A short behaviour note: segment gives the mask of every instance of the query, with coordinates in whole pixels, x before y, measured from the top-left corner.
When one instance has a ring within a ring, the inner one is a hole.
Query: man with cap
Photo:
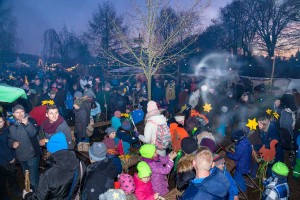
[[[16,158],[20,163],[24,174],[25,170],[29,170],[30,174],[30,181],[33,189],[36,189],[39,179],[39,172],[38,172],[40,156],[41,156],[41,149],[38,140],[37,129],[33,123],[29,120],[28,116],[25,112],[23,105],[18,104],[12,108],[12,112],[15,120],[15,123],[10,126],[9,129],[8,143],[10,148],[14,149],[16,154]]]
[[[277,200],[281,199],[286,200],[289,198],[290,191],[289,193],[289,187],[287,182],[287,178],[289,171],[288,167],[283,163],[281,162],[276,162],[272,167],[272,176],[265,180],[263,183],[265,187],[263,194],[262,200]]]
[[[235,151],[234,153],[230,152],[227,152],[226,155],[229,159],[234,160],[236,164],[236,167],[234,177],[235,180],[240,187],[243,193],[244,191],[244,194],[247,190],[247,188],[243,175],[251,173],[250,172],[250,168],[252,156],[252,147],[249,140],[248,139],[245,135],[245,132],[242,130],[236,130],[232,132],[231,137],[232,139],[235,143]]]
[[[89,156],[91,164],[87,168],[86,180],[84,186],[82,194],[82,200],[98,200],[99,196],[104,193],[109,189],[113,189],[114,185],[114,179],[118,174],[115,166],[112,160],[111,160],[106,157],[107,151],[105,144],[101,142],[94,142],[92,146],[90,147],[89,152]]]
[[[61,132],[60,132],[53,135],[49,140],[46,146],[48,151],[51,155],[49,160],[50,164],[50,168],[43,173],[40,178],[39,184],[36,191],[27,193],[24,189],[23,194],[23,198],[27,200],[36,199],[74,199],[80,186],[80,182],[83,183],[82,177],[84,177],[85,169],[84,163],[80,162],[76,155],[74,151],[68,150],[68,146],[67,141],[65,135]]]

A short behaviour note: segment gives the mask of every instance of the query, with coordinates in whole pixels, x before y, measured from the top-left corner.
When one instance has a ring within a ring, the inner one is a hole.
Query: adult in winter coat
[[[9,199],[9,198],[6,191],[6,182],[8,181],[10,187],[12,191],[14,196],[17,197],[21,194],[18,187],[17,182],[16,176],[17,174],[17,169],[15,165],[15,151],[10,148],[9,148],[7,140],[8,140],[9,131],[5,124],[6,123],[5,118],[5,116],[1,115],[0,116],[0,193],[2,197],[4,200]]]
[[[160,197],[165,195],[169,192],[168,187],[168,181],[167,176],[171,171],[173,167],[174,163],[173,160],[176,156],[176,152],[172,152],[167,156],[159,156],[156,151],[156,147],[154,145],[150,144],[144,144],[140,149],[141,158],[140,160],[145,162],[150,166],[152,173],[151,179],[152,185],[154,192],[159,193]]]
[[[146,122],[145,128],[144,131],[144,135],[139,135],[138,137],[143,143],[150,144],[155,144],[156,138],[157,125],[162,125],[167,123],[166,118],[162,115],[160,113],[156,104],[157,103],[153,101],[149,101],[147,105],[147,113],[145,118]],[[158,150],[159,155],[164,156],[166,155],[166,150],[164,149],[162,150]]]
[[[75,121],[75,127],[74,134],[76,138],[76,144],[78,144],[80,142],[88,142],[88,138],[86,132],[87,127],[90,121],[90,116],[86,109],[83,106],[83,101],[80,99],[74,101],[74,105]]]
[[[114,179],[118,175],[116,167],[112,161],[106,157],[107,149],[104,143],[100,142],[94,142],[92,146],[90,147],[89,151],[89,155],[91,163],[87,168],[86,178],[82,194],[82,200],[99,200],[99,195],[105,193],[108,189],[113,189],[114,183]]]
[[[52,136],[47,144],[47,150],[51,153],[49,161],[51,162],[51,166],[41,175],[40,179],[39,184],[36,191],[27,193],[28,192],[23,191],[23,198],[27,200],[51,200],[70,199],[74,199],[80,186],[80,180],[82,176],[81,184],[84,182],[84,177],[85,167],[84,163],[80,162],[76,155],[74,151],[68,149],[67,141],[64,134],[61,132]]]
[[[196,178],[192,181],[183,194],[180,199],[185,200],[206,199],[217,200],[223,200],[227,199],[230,185],[229,182],[223,173],[218,169],[216,167],[212,168],[211,167],[213,163],[213,157],[211,152],[206,148],[201,148],[196,155],[193,164],[196,170]]]
[[[9,127],[9,131],[8,142],[9,147],[15,150],[16,158],[20,163],[24,174],[25,170],[29,170],[30,174],[30,181],[33,188],[34,189],[37,187],[39,179],[39,171],[38,173],[39,166],[39,162],[41,154],[41,150],[39,144],[37,136],[37,130],[35,126],[25,115],[24,107],[20,105],[17,105],[12,108],[13,115],[15,119],[15,123]]]
[[[250,169],[252,152],[252,147],[248,139],[245,135],[245,133],[241,130],[237,130],[239,131],[233,131],[232,134],[232,138],[235,142],[236,143],[235,148],[235,153],[227,152],[226,154],[228,158],[234,160],[236,164],[235,172],[234,177],[235,180],[240,187],[243,192],[246,192],[247,188],[245,181],[243,177],[243,174],[248,174],[250,173]]]
[[[200,96],[200,91],[199,89],[195,89],[189,98],[189,104],[193,110],[197,105],[198,105]]]
[[[155,84],[155,87],[153,87],[152,94],[152,100],[156,102],[159,102],[160,105],[162,105],[164,97],[164,93],[163,89],[160,84],[161,83],[157,81]]]
[[[68,148],[69,149],[73,149],[72,140],[71,131],[68,125],[62,116],[59,115],[59,113],[58,108],[54,105],[48,105],[46,109],[46,114],[47,118],[42,125],[41,128],[45,134],[45,138],[48,139],[50,139],[55,133],[62,132],[65,136],[67,140]],[[45,145],[44,141],[42,140],[40,140],[40,145]]]

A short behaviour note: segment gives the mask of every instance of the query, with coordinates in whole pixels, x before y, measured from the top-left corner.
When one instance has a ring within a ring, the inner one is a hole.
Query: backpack
[[[168,128],[167,123],[163,124],[158,124],[153,121],[148,121],[150,122],[156,125],[157,125],[156,136],[156,141],[154,143],[157,149],[160,150],[164,150],[168,148],[170,144],[171,140],[171,136],[169,126]]]
[[[67,109],[72,110],[73,108],[74,103],[73,98],[73,97],[69,91],[66,96],[65,104]]]

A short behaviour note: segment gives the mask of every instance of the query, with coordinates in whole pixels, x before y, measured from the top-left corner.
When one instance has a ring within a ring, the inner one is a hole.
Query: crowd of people
[[[104,79],[93,75],[87,76],[68,74],[39,73],[26,77],[17,72],[8,77],[2,77],[0,82],[24,89],[28,100],[20,99],[10,104],[1,104],[0,129],[0,199],[10,199],[12,195],[20,198],[21,194],[16,175],[18,163],[25,175],[25,170],[29,170],[31,191],[23,190],[22,198],[27,199],[135,199],[139,200],[162,199],[170,192],[169,184],[174,186],[178,192],[177,199],[227,199],[234,200],[247,198],[247,187],[253,187],[251,180],[263,179],[265,186],[262,192],[262,199],[288,199],[290,195],[287,177],[292,169],[295,178],[300,178],[300,147],[299,118],[300,95],[296,89],[288,90],[280,98],[268,94],[270,101],[258,101],[259,92],[241,82],[231,85],[209,81],[202,85],[193,80],[183,81],[153,79],[151,100],[148,100],[148,87],[143,80]],[[123,171],[121,155],[131,154],[133,150],[137,150],[140,157],[135,169],[131,174]],[[102,141],[91,141],[94,123],[111,120],[111,126],[106,129]],[[88,164],[80,160],[75,152],[83,142],[90,144],[88,151],[90,162]],[[258,177],[259,159],[267,161],[265,177]],[[30,115],[31,111],[41,105],[46,106],[45,112],[36,117]],[[223,138],[230,138],[234,144],[234,149],[222,148]],[[225,159],[233,160],[235,164],[233,176],[226,168]],[[289,157],[292,161],[292,166],[288,167],[285,163],[285,152],[289,152]],[[257,126],[251,128],[248,121],[257,117]],[[41,162],[47,162],[46,168],[41,174]],[[10,196],[7,192],[7,183],[10,187]],[[74,125],[74,134],[69,128]],[[220,150],[227,154],[221,155]],[[36,123],[44,118],[40,124]]]

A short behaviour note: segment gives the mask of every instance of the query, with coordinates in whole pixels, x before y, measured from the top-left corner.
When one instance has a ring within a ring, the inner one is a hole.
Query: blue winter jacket
[[[207,177],[201,182],[197,182],[197,178],[193,180],[180,198],[182,200],[194,200],[198,199],[205,200],[226,200],[228,197],[229,190],[230,184],[226,177],[218,168],[214,167],[211,171],[210,175]]]
[[[244,137],[244,138],[237,142],[235,148],[235,153],[227,152],[227,157],[235,161],[236,165],[236,171],[237,171],[243,174],[248,174],[250,170],[251,159],[252,153],[252,147],[247,137]]]
[[[4,129],[0,129],[0,166],[5,166],[11,162],[15,157],[15,151],[13,149],[9,148],[8,143],[8,138],[9,132],[7,128],[2,128]]]
[[[225,172],[223,172],[230,184],[229,193],[229,195],[228,200],[234,200],[234,196],[237,196],[239,192],[239,190],[236,184],[236,183],[230,174],[225,168],[224,171]]]

